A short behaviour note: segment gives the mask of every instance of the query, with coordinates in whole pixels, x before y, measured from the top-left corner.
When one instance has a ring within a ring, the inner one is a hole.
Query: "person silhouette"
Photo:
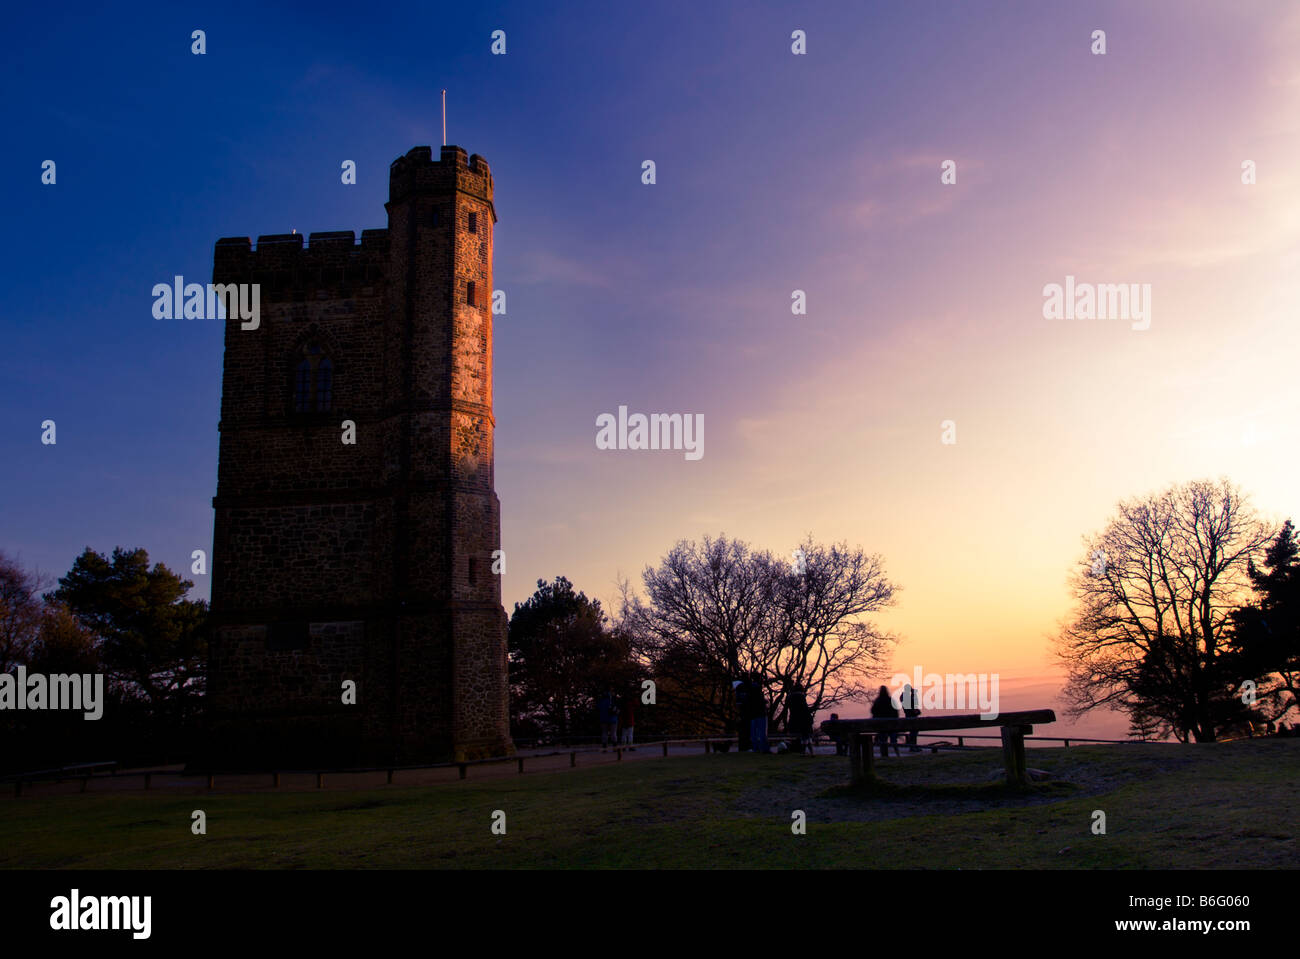
[[[752,750],[757,753],[770,753],[767,731],[767,703],[763,688],[761,677],[756,673],[751,677],[750,688],[749,707],[751,719],[750,737]]]
[[[750,690],[747,678],[743,677],[739,680],[733,682],[733,692],[737,717],[736,722],[738,737],[738,752],[747,752],[751,747],[750,737],[751,719],[749,711],[749,702]]]
[[[612,690],[607,690],[597,702],[597,707],[601,729],[601,743],[603,752],[609,745],[617,745],[617,731],[618,713]]]
[[[906,718],[914,718],[921,716],[920,701],[916,692],[909,684],[905,684],[900,697],[903,713]],[[920,751],[917,739],[919,733],[915,730],[909,730],[907,734],[907,743],[909,747],[909,752],[915,753]]]
[[[812,754],[812,735],[813,715],[807,703],[804,688],[799,682],[793,682],[788,688],[787,698],[789,731],[792,737],[791,748],[797,748],[800,753]]]
[[[898,719],[898,712],[894,705],[887,686],[881,685],[871,708],[872,719]],[[877,741],[879,745],[882,758],[887,758],[889,745],[894,744],[895,753],[898,754],[897,744],[898,732],[886,733],[882,732],[877,734]]]
[[[848,755],[848,744],[843,734],[838,731],[832,734],[832,738],[835,744],[837,756],[841,756]],[[840,718],[838,714],[833,712],[829,717],[832,722],[837,722]]]

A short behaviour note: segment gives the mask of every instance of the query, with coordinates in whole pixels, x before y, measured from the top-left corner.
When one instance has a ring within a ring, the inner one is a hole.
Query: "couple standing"
[[[597,709],[602,732],[601,741],[603,749],[611,745],[633,746],[635,716],[634,693],[629,693],[617,699],[612,690],[608,690],[597,701]]]
[[[881,684],[876,698],[872,705],[871,714],[873,719],[898,718],[898,709],[894,703],[887,686]],[[910,684],[905,684],[900,695],[902,711],[906,718],[919,717],[921,713],[919,697]],[[888,746],[893,745],[897,754],[898,732],[876,734],[882,757],[888,757]],[[917,732],[913,730],[907,733],[907,742],[910,752],[920,752],[917,742]]]

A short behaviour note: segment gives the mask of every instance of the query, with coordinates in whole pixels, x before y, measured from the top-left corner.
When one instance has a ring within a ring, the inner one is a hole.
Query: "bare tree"
[[[680,540],[656,568],[647,567],[643,575],[647,601],[625,590],[620,619],[624,629],[638,637],[638,645],[655,665],[656,674],[669,681],[684,712],[712,717],[719,726],[727,720],[731,682],[741,674],[758,671],[775,658],[774,642],[776,621],[774,561],[769,553],[754,553],[746,543],[706,537],[702,546]]]
[[[1074,617],[1062,629],[1055,651],[1068,670],[1066,693],[1072,717],[1102,706],[1123,711],[1135,719],[1163,721],[1180,740],[1212,741],[1242,707],[1230,694],[1239,681],[1224,670],[1222,658],[1232,611],[1249,592],[1248,568],[1271,535],[1238,489],[1225,480],[1177,484],[1162,492],[1121,502],[1113,519],[1101,533],[1085,539],[1087,554],[1070,581],[1079,605]]]
[[[809,539],[802,545],[802,559],[793,564],[720,535],[701,544],[679,541],[657,568],[647,568],[643,576],[648,596],[643,601],[625,587],[620,624],[636,637],[656,676],[666,681],[687,712],[711,717],[715,726],[723,725],[731,715],[731,681],[756,673],[767,687],[769,717],[784,717],[786,683],[799,682],[808,692],[809,704],[815,711],[864,694],[861,679],[883,667],[886,649],[894,639],[859,619],[890,604],[896,588],[885,578],[881,558],[843,545],[819,547]]]
[[[898,588],[885,577],[882,557],[842,543],[827,547],[817,545],[809,535],[799,548],[794,563],[784,565],[778,596],[780,615],[773,674],[804,688],[813,713],[869,694],[863,681],[885,668],[891,646],[898,640],[860,618],[892,605]],[[779,724],[785,721],[787,706],[783,694],[774,712]]]
[[[37,639],[43,619],[44,605],[40,593],[51,584],[50,578],[26,571],[14,560],[0,553],[0,671],[9,671],[28,660],[32,645]]]

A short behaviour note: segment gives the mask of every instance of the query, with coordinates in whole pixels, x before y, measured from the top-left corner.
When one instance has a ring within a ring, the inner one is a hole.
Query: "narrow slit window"
[[[469,306],[476,306],[476,289],[475,282],[471,281],[467,283],[467,292],[466,301]]]
[[[296,412],[306,412],[311,398],[311,380],[312,374],[310,360],[305,358],[297,366],[295,374],[294,408]]]
[[[468,232],[472,234],[477,234],[477,212],[470,212],[468,215]]]
[[[332,361],[327,357],[322,357],[316,371],[315,407],[317,411],[326,412],[332,410]]]

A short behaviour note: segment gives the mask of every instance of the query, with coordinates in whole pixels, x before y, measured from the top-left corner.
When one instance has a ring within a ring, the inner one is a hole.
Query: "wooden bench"
[[[978,714],[885,719],[829,720],[822,723],[820,729],[831,737],[839,737],[848,739],[851,780],[854,784],[871,782],[874,778],[871,737],[882,734],[1001,726],[1002,749],[1008,783],[1013,786],[1026,786],[1030,783],[1026,773],[1024,735],[1033,733],[1033,725],[1055,722],[1056,718],[1052,709],[1004,713],[992,719],[984,719]],[[887,757],[888,741],[882,741],[882,757]]]

